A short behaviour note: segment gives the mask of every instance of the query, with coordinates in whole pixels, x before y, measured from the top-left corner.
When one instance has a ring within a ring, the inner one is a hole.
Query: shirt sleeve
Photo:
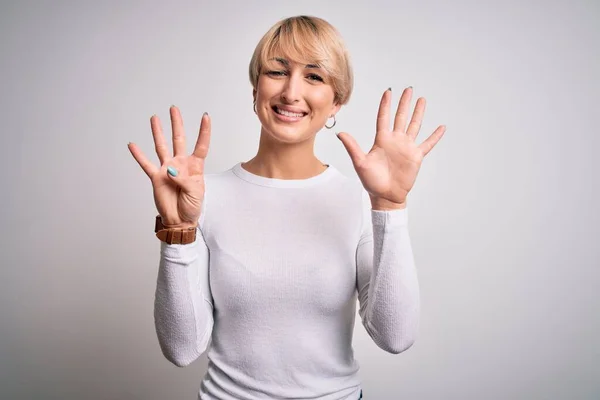
[[[174,364],[180,367],[188,366],[208,348],[211,337],[213,325],[213,304],[209,281],[209,251],[202,233],[206,200],[206,194],[203,203],[203,208],[197,229],[195,242],[186,245],[161,243],[159,268],[155,296],[154,311],[155,327],[161,349],[165,357]]]
[[[364,327],[375,343],[385,351],[396,354],[406,350],[414,343],[419,327],[420,301],[419,284],[409,234],[407,209],[384,211],[372,210],[367,192],[363,190],[363,224],[356,254],[358,299],[360,304],[359,313]]]

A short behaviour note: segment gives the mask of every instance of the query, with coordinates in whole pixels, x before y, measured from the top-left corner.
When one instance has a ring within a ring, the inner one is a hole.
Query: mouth
[[[283,109],[277,106],[272,106],[272,109],[277,117],[281,120],[288,122],[292,122],[299,121],[309,113],[302,111],[292,111]]]

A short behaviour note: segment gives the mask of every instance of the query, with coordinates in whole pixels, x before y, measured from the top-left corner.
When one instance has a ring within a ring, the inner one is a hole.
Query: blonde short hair
[[[277,56],[287,58],[291,61],[307,64],[316,64],[323,68],[330,76],[330,83],[334,91],[334,103],[343,105],[349,101],[353,86],[353,73],[348,53],[344,43],[339,33],[333,26],[323,19],[311,16],[296,16],[281,20],[272,27],[260,40],[254,52],[249,65],[249,76],[252,86],[256,90],[262,68],[269,59]]]

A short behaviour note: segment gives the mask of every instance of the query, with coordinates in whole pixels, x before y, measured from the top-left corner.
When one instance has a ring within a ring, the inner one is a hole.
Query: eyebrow
[[[289,63],[288,60],[281,58],[280,58],[277,57],[270,60],[275,60],[280,63],[287,67],[289,67]],[[306,64],[305,68],[314,69],[320,69],[321,67],[317,64]]]

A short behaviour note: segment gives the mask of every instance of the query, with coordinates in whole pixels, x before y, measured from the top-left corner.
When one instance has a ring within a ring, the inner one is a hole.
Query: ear
[[[341,109],[342,105],[338,103],[335,103],[331,111],[330,115],[336,115],[339,111]]]
[[[257,93],[256,89],[253,89],[253,102],[255,103],[256,101],[256,97]]]

